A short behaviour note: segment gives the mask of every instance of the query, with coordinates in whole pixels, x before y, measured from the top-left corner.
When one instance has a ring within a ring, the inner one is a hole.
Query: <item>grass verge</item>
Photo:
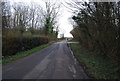
[[[8,63],[15,60],[29,55],[42,49],[52,44],[53,43],[55,42],[50,42],[50,43],[42,45],[39,46],[26,51],[20,52],[14,55],[6,57],[5,59],[0,60],[0,64],[3,63],[3,64]]]
[[[99,53],[89,51],[81,47],[79,46],[81,45],[75,44],[70,44],[70,46],[75,56],[78,60],[79,61],[85,65],[87,73],[91,76],[95,78],[96,79],[120,79],[119,77],[120,73],[120,67],[118,63],[118,62],[111,61],[111,60],[106,57],[104,57]]]

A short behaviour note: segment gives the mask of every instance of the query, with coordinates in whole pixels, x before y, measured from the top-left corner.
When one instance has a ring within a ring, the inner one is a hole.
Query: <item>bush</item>
[[[14,55],[19,52],[28,50],[33,48],[37,46],[44,45],[42,44],[47,44],[49,42],[49,38],[47,37],[21,37],[23,38],[19,37],[3,37],[2,54],[4,56],[9,56]]]

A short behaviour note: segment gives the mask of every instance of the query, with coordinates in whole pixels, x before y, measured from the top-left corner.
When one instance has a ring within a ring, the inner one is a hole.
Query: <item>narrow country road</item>
[[[4,78],[2,79],[88,79],[88,78],[83,69],[76,60],[72,54],[68,46],[67,45],[67,41],[63,40],[65,41],[58,42],[51,45],[43,49],[42,50],[32,54],[26,57],[22,58],[10,63],[3,65],[2,69],[3,73],[2,77]]]

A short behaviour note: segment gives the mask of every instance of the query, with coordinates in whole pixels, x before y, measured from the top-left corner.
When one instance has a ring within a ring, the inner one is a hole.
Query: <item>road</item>
[[[3,65],[2,70],[3,71],[2,73],[3,79],[88,79],[88,77],[84,71],[82,67],[77,61],[72,54],[68,46],[67,45],[67,41],[63,40],[65,41],[58,42],[51,45],[37,52],[25,57],[12,62],[7,64]]]

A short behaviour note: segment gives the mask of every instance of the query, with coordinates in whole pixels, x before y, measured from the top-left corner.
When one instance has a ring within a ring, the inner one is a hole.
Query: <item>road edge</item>
[[[39,48],[39,50],[36,50],[37,51],[31,52],[31,53],[27,54],[25,56],[21,56],[16,58],[11,58],[12,56],[6,59],[4,59],[4,60],[8,60],[7,62],[2,62],[3,61],[3,59],[1,61],[0,64],[3,64],[4,65],[13,62],[17,60],[28,56],[38,51],[43,50],[45,48],[59,41],[52,41],[46,44],[44,44],[40,46],[38,46],[34,48],[41,47],[41,48]],[[23,53],[27,51],[24,51],[19,53]],[[13,57],[18,55],[17,54],[16,55],[13,55]],[[35,48],[29,49],[31,50]],[[43,46],[43,47],[42,47]],[[29,50],[28,50],[29,51]],[[9,60],[10,59],[10,60]]]
[[[95,78],[91,76],[87,70],[87,68],[85,64],[79,60],[77,59],[72,50],[69,43],[67,41],[67,45],[71,53],[76,60],[82,68],[88,77],[88,78],[92,79],[96,79]]]

